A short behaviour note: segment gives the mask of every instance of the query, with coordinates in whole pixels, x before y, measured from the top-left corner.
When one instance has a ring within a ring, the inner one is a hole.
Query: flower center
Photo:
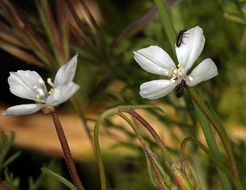
[[[177,69],[173,67],[172,66],[170,70],[171,76],[170,78],[171,82],[175,83],[173,82],[179,81],[179,83],[183,80],[188,79],[192,81],[194,79],[190,76],[186,75],[186,73],[182,65],[180,64],[177,65],[178,69]]]
[[[43,90],[46,89],[45,84],[45,83],[41,77],[38,82],[39,82],[40,86],[41,87],[37,87],[35,84],[33,87],[36,91],[36,98],[40,100],[41,98],[41,100],[45,100],[45,99],[47,95],[45,91]],[[49,95],[53,93],[53,87],[54,85],[52,81],[51,82],[51,78],[48,78],[47,81],[48,84],[52,87],[49,91],[48,93]]]

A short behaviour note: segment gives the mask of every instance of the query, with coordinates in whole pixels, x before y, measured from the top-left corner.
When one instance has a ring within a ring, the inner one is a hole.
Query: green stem
[[[94,132],[94,140],[96,152],[97,159],[99,168],[99,172],[101,181],[101,190],[106,190],[106,180],[104,166],[102,157],[101,152],[99,141],[99,128],[102,123],[103,122],[105,118],[109,116],[117,113],[117,108],[111,108],[102,113],[97,121],[95,125]]]
[[[155,161],[154,157],[150,152],[147,146],[144,141],[144,140],[134,123],[130,120],[122,113],[118,113],[118,115],[124,119],[132,128],[137,136],[146,154],[148,159],[149,159],[151,165],[156,177],[161,189],[164,190],[166,189],[165,184],[164,184],[160,173],[155,163]]]
[[[64,132],[62,126],[56,113],[55,108],[52,109],[51,113],[53,120],[57,133],[59,139],[63,152],[64,157],[68,168],[69,172],[74,184],[77,188],[77,190],[84,190],[84,187],[83,187],[81,182],[78,176],[75,166],[68,143]]]
[[[101,114],[96,123],[94,129],[94,141],[96,154],[99,167],[99,172],[101,184],[101,190],[106,190],[106,179],[105,174],[103,161],[100,148],[99,139],[99,128],[102,123],[106,117],[120,112],[118,112],[118,107],[115,108],[112,108],[107,110]],[[158,111],[162,111],[159,107],[152,105],[125,105],[120,107],[123,107],[121,108],[136,109],[144,109],[142,108],[151,109],[149,108],[160,110]]]
[[[208,108],[203,102],[193,88],[191,88],[187,86],[186,88],[191,97],[208,119],[211,123],[214,128],[220,137],[225,149],[228,156],[230,167],[231,171],[234,176],[238,178],[239,176],[237,170],[237,168],[233,154],[229,139],[225,131],[218,122],[217,120]]]
[[[132,106],[122,106],[110,109],[101,114],[95,125],[94,132],[94,140],[96,152],[99,168],[99,172],[101,180],[101,190],[106,190],[106,181],[104,167],[99,142],[99,127],[106,117],[110,116],[110,115],[119,113],[124,112],[128,113],[136,118],[150,133],[153,137],[160,148],[174,176],[176,184],[178,185],[181,190],[188,190],[193,189],[187,177],[182,172],[182,171],[177,168],[174,164],[165,146],[165,145],[159,136],[151,126],[139,115],[133,110],[130,109],[148,108],[152,108],[160,110],[162,109],[152,105],[134,105]]]
[[[166,1],[162,0],[154,0],[159,13],[161,18],[162,23],[164,27],[164,29],[168,38],[169,42],[170,45],[174,54],[175,56],[176,54],[175,46],[176,38],[176,34],[172,23],[167,10],[164,2]],[[176,60],[176,55],[175,58]]]
[[[153,158],[153,159],[156,165],[163,177],[165,184],[168,189],[171,189],[171,178],[169,176],[164,170],[158,160],[154,157]]]
[[[159,147],[160,147],[161,151],[169,166],[172,167],[173,163],[174,165],[173,161],[170,156],[167,149],[165,144],[164,143],[161,139],[160,137],[148,122],[142,117],[137,113],[134,110],[121,107],[119,107],[118,110],[119,112],[123,112],[127,113],[131,115],[139,121],[149,132],[155,140]]]
[[[155,140],[161,150],[161,151],[171,170],[176,183],[178,187],[182,190],[188,190],[193,189],[193,188],[186,175],[180,170],[176,167],[171,157],[170,156],[165,144],[164,143],[161,139],[160,137],[152,127],[146,120],[133,110],[131,109],[120,107],[118,109],[119,112],[125,112],[131,115],[136,119],[145,127]]]
[[[204,145],[194,138],[192,137],[186,137],[182,142],[180,148],[180,159],[183,161],[185,161],[185,148],[187,143],[191,141],[197,145],[205,152],[216,165],[218,167],[225,173],[226,173],[228,177],[232,180],[235,185],[237,190],[242,190],[243,188],[241,184],[239,179],[232,174],[221,162],[221,161],[216,158]]]
[[[221,156],[216,143],[213,133],[211,129],[210,124],[208,120],[204,114],[199,108],[193,100],[192,102],[193,104],[198,116],[203,132],[204,135],[206,139],[208,146],[211,151],[215,156],[216,158],[220,160],[221,158]],[[222,171],[216,166],[217,171],[219,176],[224,190],[232,190],[232,188],[229,180],[225,173]]]

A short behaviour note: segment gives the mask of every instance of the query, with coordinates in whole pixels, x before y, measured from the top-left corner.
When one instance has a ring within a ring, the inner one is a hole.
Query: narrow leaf
[[[123,105],[118,107],[120,107],[128,109],[156,109],[161,112],[165,113],[164,110],[163,110],[159,107],[155,105],[144,104],[142,105]]]
[[[13,45],[6,42],[0,39],[0,48],[4,49],[4,50],[13,55],[27,62],[35,64],[39,66],[44,67],[45,65],[46,64],[40,61],[32,55],[26,51]]]
[[[21,153],[21,151],[19,151],[9,157],[3,164],[2,167],[5,167],[15,160],[15,159],[19,157]]]
[[[26,44],[24,43],[24,39],[15,31],[11,28],[2,22],[0,22],[0,38],[1,38],[6,41],[15,45],[21,46],[22,47],[27,48]]]
[[[145,154],[147,165],[148,173],[150,177],[152,183],[156,188],[157,186],[157,185],[155,181],[154,180],[152,168],[149,160],[147,154],[146,156],[146,152],[144,152]]]
[[[41,171],[50,176],[54,178],[62,183],[68,187],[72,190],[76,190],[76,187],[69,181],[63,177],[56,173],[46,168],[41,168]]]
[[[217,159],[221,159],[221,156],[215,140],[214,135],[212,131],[208,120],[204,114],[199,108],[193,100],[192,102],[198,117],[200,123],[202,127],[203,133],[205,137],[210,150],[215,156]],[[217,167],[216,166],[217,171],[224,189],[227,190],[231,190],[232,188],[229,180],[224,172],[222,171]]]

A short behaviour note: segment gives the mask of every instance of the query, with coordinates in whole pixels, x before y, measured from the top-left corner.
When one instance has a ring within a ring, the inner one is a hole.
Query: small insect
[[[176,93],[176,97],[178,98],[182,97],[184,93],[184,89],[186,85],[185,80],[182,80],[180,84],[177,86]]]
[[[187,30],[181,30],[178,35],[177,37],[176,46],[179,47],[183,42],[183,37],[186,37],[184,35],[186,31]]]

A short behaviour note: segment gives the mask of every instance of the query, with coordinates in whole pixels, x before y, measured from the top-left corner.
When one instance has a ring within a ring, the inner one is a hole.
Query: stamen
[[[38,88],[37,91],[40,95],[40,96],[44,96],[44,91],[40,88]]]
[[[44,89],[38,88],[36,88],[36,93],[37,91],[36,97],[37,99],[41,99],[40,98],[45,96],[45,94],[43,90]]]
[[[53,92],[53,88],[51,88],[48,93],[50,96]]]
[[[53,87],[54,85],[51,79],[52,78],[48,78],[47,81],[48,84]]]
[[[44,84],[45,84],[42,78],[39,78],[39,83],[43,85]]]
[[[191,81],[193,81],[194,80],[192,76],[190,76],[187,78]]]
[[[174,67],[171,67],[170,71],[174,71]]]
[[[181,67],[183,66],[180,64],[177,65],[179,69]]]
[[[172,75],[174,76],[170,79],[172,80],[175,80],[177,78],[176,75]]]

